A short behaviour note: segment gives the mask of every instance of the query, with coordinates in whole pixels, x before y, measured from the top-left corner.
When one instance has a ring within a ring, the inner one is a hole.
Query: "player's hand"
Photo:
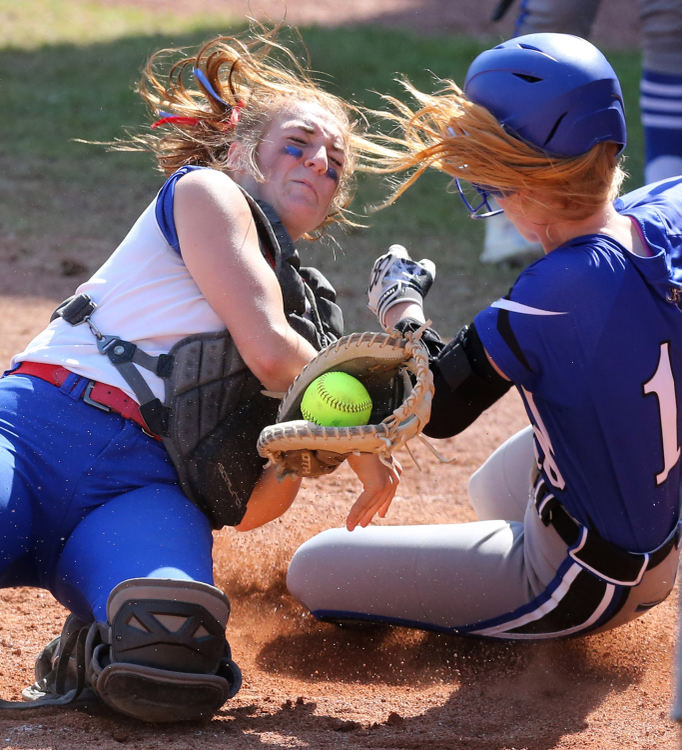
[[[396,244],[390,246],[388,252],[377,259],[372,268],[368,290],[368,307],[377,317],[382,328],[386,330],[386,313],[392,307],[400,303],[407,302],[417,303],[420,307],[436,276],[436,266],[430,259],[412,260],[404,247]]]
[[[377,513],[380,518],[385,516],[397,490],[402,470],[400,463],[394,458],[391,459],[391,466],[386,466],[376,454],[363,453],[350,455],[347,460],[351,468],[362,482],[363,491],[351,508],[346,521],[347,530],[351,531],[357,526],[366,527]]]

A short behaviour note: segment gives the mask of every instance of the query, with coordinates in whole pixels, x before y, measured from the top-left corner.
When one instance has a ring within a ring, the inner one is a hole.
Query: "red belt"
[[[140,411],[139,405],[122,390],[107,384],[91,380],[90,379],[82,394],[83,400],[92,406],[106,412],[114,412],[125,418],[133,421],[143,429],[145,433],[158,440],[162,439],[151,433]],[[57,386],[63,385],[69,375],[74,374],[69,370],[59,365],[24,361],[11,374],[21,374],[35,376]]]

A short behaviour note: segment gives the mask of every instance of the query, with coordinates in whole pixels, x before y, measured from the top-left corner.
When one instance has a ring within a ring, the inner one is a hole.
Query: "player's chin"
[[[300,228],[302,233],[310,233],[320,226],[324,221],[327,215],[327,206],[321,207],[318,201],[301,200],[299,201],[288,201],[286,206],[280,212],[280,217],[286,226],[296,226]]]
[[[540,243],[541,241],[537,231],[531,227],[521,224],[515,224],[516,228],[519,233],[527,242],[532,243]]]
[[[298,219],[295,223],[287,224],[286,220],[283,220],[285,226],[297,226],[299,229],[298,235],[310,234],[320,227],[323,223],[327,216],[326,212],[322,213],[316,211],[311,213],[303,218],[299,213]]]

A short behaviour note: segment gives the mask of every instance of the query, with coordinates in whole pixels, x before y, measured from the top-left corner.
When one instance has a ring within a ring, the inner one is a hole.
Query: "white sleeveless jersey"
[[[158,195],[140,217],[116,250],[90,279],[78,287],[77,293],[87,293],[98,306],[90,318],[99,331],[106,335],[114,335],[131,342],[150,355],[166,354],[177,341],[190,334],[223,330],[225,326],[203,296],[183,262],[179,252],[170,245],[158,223],[156,207]],[[109,359],[98,351],[96,339],[87,324],[73,326],[58,318],[32,340],[24,350],[12,359],[11,368],[24,361],[58,364],[80,375],[118,387],[136,400],[135,395]],[[146,369],[142,373],[157,398],[164,399],[164,382]]]

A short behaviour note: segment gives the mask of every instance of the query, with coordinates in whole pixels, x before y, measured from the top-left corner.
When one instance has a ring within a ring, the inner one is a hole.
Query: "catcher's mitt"
[[[433,380],[426,348],[420,341],[421,333],[394,334],[365,332],[344,336],[324,349],[306,365],[287,391],[278,410],[277,423],[261,430],[257,445],[259,454],[277,467],[278,476],[317,476],[330,473],[351,453],[375,453],[388,462],[394,450],[419,433],[429,419],[433,392]],[[314,379],[331,370],[346,372],[361,380],[369,392],[374,404],[368,425],[348,427],[333,427],[321,426],[302,419],[300,405],[305,390]]]

